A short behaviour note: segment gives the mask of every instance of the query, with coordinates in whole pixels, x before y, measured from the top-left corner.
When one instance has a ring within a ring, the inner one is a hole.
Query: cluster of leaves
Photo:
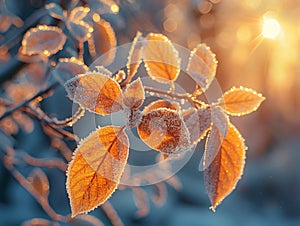
[[[161,34],[150,33],[144,38],[139,31],[133,41],[128,59],[127,68],[127,74],[123,71],[114,76],[106,69],[101,67],[96,71],[84,73],[68,81],[65,85],[69,97],[84,108],[96,114],[105,115],[123,110],[126,120],[125,126],[108,126],[98,128],[82,141],[76,150],[68,168],[66,185],[71,203],[72,216],[89,211],[102,204],[108,199],[118,186],[128,158],[130,143],[124,130],[136,127],[140,138],[151,148],[163,154],[164,158],[170,158],[175,155],[179,156],[193,147],[205,137],[207,137],[203,163],[205,184],[214,210],[221,202],[235,187],[243,172],[246,148],[244,140],[238,131],[230,121],[228,115],[238,116],[247,114],[257,109],[265,97],[251,89],[242,87],[229,89],[216,103],[207,104],[200,100],[200,96],[208,89],[216,73],[217,63],[215,56],[205,44],[200,44],[191,52],[187,69],[188,73],[196,84],[195,93],[180,95],[175,93],[174,84],[180,73],[180,62],[179,53],[167,37]],[[170,90],[166,91],[144,86],[140,78],[131,82],[136,73],[139,66],[142,61],[150,77],[158,82],[170,84]],[[145,91],[150,91],[157,95],[163,95],[171,100],[158,100],[141,109],[145,98]],[[192,103],[192,107],[184,110],[177,102],[184,99]],[[126,75],[123,80],[118,80],[120,74]]]

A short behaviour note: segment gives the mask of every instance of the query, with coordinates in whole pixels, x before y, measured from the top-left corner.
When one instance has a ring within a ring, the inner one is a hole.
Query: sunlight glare
[[[276,39],[279,35],[281,30],[279,22],[274,18],[269,17],[265,17],[263,18],[262,31],[262,36],[265,38],[272,39]]]

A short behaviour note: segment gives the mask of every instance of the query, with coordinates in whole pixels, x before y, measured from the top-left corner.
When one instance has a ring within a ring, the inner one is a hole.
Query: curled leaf
[[[239,116],[248,114],[256,110],[260,105],[265,98],[260,94],[250,88],[240,87],[239,88],[233,87],[233,88],[226,92],[223,96],[223,100],[220,100],[222,106],[223,104],[227,113],[234,116]]]
[[[186,111],[182,113],[183,118],[186,125],[189,131],[190,135],[191,144],[195,146],[198,142],[204,138],[207,132],[211,126],[211,112],[209,108],[203,108],[197,109],[193,108]]]
[[[128,79],[127,77],[128,82],[130,82],[136,73],[141,62],[142,56],[143,40],[142,33],[138,31],[134,39],[131,47],[129,52],[127,64],[127,69]]]
[[[129,148],[129,142],[126,134],[121,127],[113,126],[106,126],[108,127],[99,128],[88,136],[85,140],[83,140],[74,153],[73,159],[70,163],[68,168],[66,185],[71,204],[72,213],[72,217],[74,217],[80,213],[85,213],[92,210],[102,204],[108,199],[118,186],[119,182],[127,161]]]
[[[94,72],[80,75],[68,81],[65,86],[70,98],[75,102],[79,104],[90,111],[101,115],[110,114],[118,111],[122,109],[122,93],[119,84],[112,79],[100,73]]]
[[[138,108],[143,104],[145,98],[145,94],[143,85],[140,79],[139,77],[138,79],[129,84],[126,88],[123,94],[123,104],[129,108],[137,109]]]
[[[56,66],[52,72],[52,73],[58,81],[62,84],[64,84],[69,80],[73,78],[77,75],[80,74],[84,74],[88,69],[88,68],[83,62],[79,60],[74,57],[70,58],[61,58]]]
[[[172,102],[172,103],[166,100],[160,99],[161,100],[157,100],[152,102],[144,108],[143,113],[146,114],[152,111],[153,110],[160,108],[165,108],[173,110],[178,111],[180,108],[179,104],[175,102]]]
[[[145,45],[143,49],[143,60],[149,76],[153,79],[163,83],[168,83],[176,80],[180,72],[180,60],[178,52],[168,38],[161,34],[157,34],[151,33],[147,36]]]
[[[217,65],[217,61],[214,53],[212,53],[209,47],[205,44],[200,44],[195,48],[194,48],[190,55],[189,62],[188,61],[187,71],[188,73],[197,84],[204,90],[206,90],[214,79],[216,72]]]
[[[48,197],[49,191],[49,183],[48,179],[46,175],[41,169],[37,168],[31,172],[31,173],[28,178],[28,180],[31,184],[37,193],[43,197]]]
[[[180,116],[176,111],[164,108],[160,108],[152,111],[148,113],[143,116],[141,121],[138,126],[138,133],[140,137],[147,145],[155,150],[168,154],[178,154],[188,150],[190,146],[190,139],[188,130],[184,122]]]
[[[222,201],[226,196],[230,194],[235,187],[243,172],[244,167],[245,163],[245,155],[246,147],[244,143],[244,140],[236,128],[231,124],[229,124],[227,136],[221,142],[220,148],[217,154],[213,160],[210,164],[205,166],[204,177],[205,185],[210,199],[212,204],[212,210],[214,210]],[[208,156],[210,151],[207,147],[204,155]],[[203,164],[206,164],[206,159]]]
[[[56,53],[63,48],[64,45],[66,40],[66,36],[65,35],[60,28],[53,26],[40,25],[27,31],[23,38],[22,43],[22,53],[27,55],[40,54],[45,54],[43,55],[49,56]]]
[[[115,46],[116,48],[117,43],[116,36],[114,31],[110,23],[102,19],[100,19],[100,20],[94,23],[93,24],[93,32],[91,37],[88,41],[89,47],[89,51],[92,56],[101,56],[101,62],[98,63],[105,66],[106,66],[112,63],[115,57],[116,51]]]

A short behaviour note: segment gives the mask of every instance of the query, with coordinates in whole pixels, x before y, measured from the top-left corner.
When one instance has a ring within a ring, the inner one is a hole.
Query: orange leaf
[[[143,60],[149,76],[153,79],[163,83],[168,83],[176,80],[180,72],[180,60],[178,52],[167,37],[161,34],[150,33],[147,37],[147,41],[144,47],[143,52]]]
[[[116,36],[114,31],[109,22],[106,21],[102,19],[100,19],[100,21],[93,23],[93,30],[91,38],[88,40],[89,46],[89,51],[92,56],[101,56],[101,61],[99,61],[99,65],[103,65],[106,66],[112,63],[115,57],[116,50],[115,48],[117,44]]]
[[[138,133],[140,137],[147,145],[155,150],[160,151],[167,154],[178,154],[182,152],[187,151],[190,147],[190,142],[189,133],[187,129],[185,124],[182,119],[176,111],[164,108],[160,108],[152,111],[143,116],[141,121],[138,126]]]
[[[112,79],[100,73],[92,72],[94,73],[89,73],[80,75],[68,81],[65,85],[65,87],[71,99],[75,102],[86,108],[90,111],[101,115],[110,114],[118,111],[122,109],[122,93],[119,84]]]
[[[188,74],[192,77],[192,78],[202,89],[206,90],[214,79],[216,72],[217,65],[217,61],[215,57],[215,54],[211,52],[210,48],[205,44],[199,44],[191,53],[188,64],[187,69]]]
[[[240,87],[239,88],[233,87],[233,88],[226,92],[223,96],[223,100],[220,100],[221,104],[225,104],[225,109],[228,114],[235,116],[239,116],[251,113],[257,109],[265,98],[260,94],[250,88]]]
[[[141,62],[142,57],[143,39],[142,34],[139,32],[138,31],[134,39],[131,47],[129,52],[127,64],[127,68],[128,80],[130,82],[136,73]]]
[[[121,127],[113,126],[106,126],[108,127],[99,128],[90,134],[87,138],[83,140],[77,148],[74,153],[73,159],[70,163],[68,168],[66,185],[70,200],[72,212],[72,217],[74,217],[80,213],[85,213],[92,210],[102,204],[108,199],[118,186],[119,182],[127,161],[129,148],[129,142],[126,134]]]
[[[211,112],[209,108],[201,108],[197,110],[194,108],[186,111],[182,113],[184,120],[185,123],[189,131],[190,135],[191,145],[195,145],[203,139],[211,126]]]
[[[44,197],[48,197],[49,191],[49,183],[48,179],[46,175],[41,169],[37,168],[31,172],[31,173],[28,178],[28,180],[31,184],[35,190],[38,194]]]
[[[212,140],[211,144],[216,143],[215,145],[211,146],[207,145],[205,150],[205,154],[204,167],[205,165],[204,177],[205,185],[210,199],[212,204],[212,210],[214,210],[222,201],[226,196],[230,194],[235,187],[238,181],[243,173],[245,162],[245,152],[247,148],[244,143],[244,140],[236,128],[231,124],[229,124],[227,136],[221,141],[220,146],[216,155],[211,163],[206,162],[207,158],[211,158],[211,148],[214,148],[218,146],[219,139],[221,135],[217,129],[211,132],[210,136],[218,139],[216,140]]]
[[[52,26],[40,25],[27,31],[23,38],[22,43],[22,53],[28,55],[39,54],[43,54],[47,56],[49,56],[56,53],[63,48],[64,44],[66,40],[66,36],[65,35],[60,28]]]
[[[149,105],[144,108],[143,113],[146,114],[152,111],[153,110],[160,108],[165,108],[177,111],[181,108],[179,106],[176,102],[172,102],[172,103],[166,100],[159,99],[161,100],[157,100],[150,103]]]
[[[125,105],[130,108],[136,109],[140,107],[143,103],[145,98],[145,95],[143,85],[139,77],[138,79],[129,84],[126,88],[123,94],[123,99],[124,105]]]
[[[79,60],[74,57],[70,58],[61,58],[56,66],[52,72],[52,73],[58,81],[62,84],[64,84],[69,80],[75,77],[76,75],[85,73],[88,69],[88,68],[83,62]]]

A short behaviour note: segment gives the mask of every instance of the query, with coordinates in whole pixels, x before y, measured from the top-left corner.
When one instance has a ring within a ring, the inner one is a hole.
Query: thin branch
[[[114,226],[124,226],[124,225],[118,214],[111,204],[110,203],[109,201],[106,201],[101,207],[112,224]]]
[[[67,167],[67,165],[60,159],[52,159],[50,160],[35,158],[31,156],[26,153],[23,154],[23,159],[28,165],[40,167],[57,168],[64,172],[66,171]]]

